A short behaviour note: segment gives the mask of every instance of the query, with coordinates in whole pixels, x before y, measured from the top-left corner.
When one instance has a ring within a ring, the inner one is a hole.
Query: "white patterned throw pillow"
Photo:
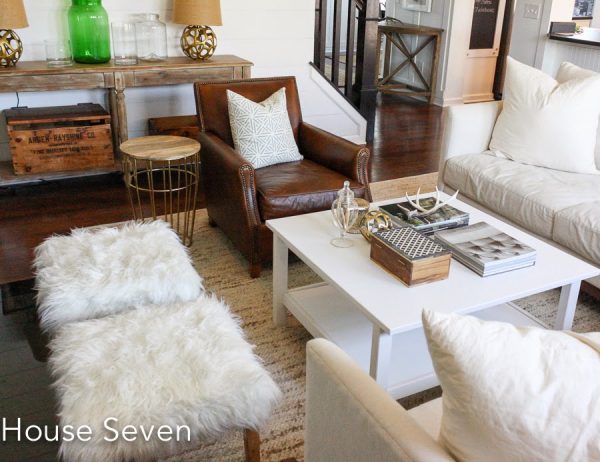
[[[256,103],[227,89],[228,104],[230,123],[235,149],[255,168],[259,168],[286,162],[302,160],[303,156],[299,152],[293,133],[287,110],[285,88],[282,88],[260,103]]]

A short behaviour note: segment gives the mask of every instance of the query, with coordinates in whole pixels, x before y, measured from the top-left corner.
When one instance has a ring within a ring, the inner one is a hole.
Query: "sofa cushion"
[[[490,150],[500,157],[508,158],[521,163],[546,167],[570,172],[598,174],[595,161],[596,136],[600,114],[600,74],[582,78],[573,79],[560,83],[540,70],[523,64],[509,57],[507,61],[503,108],[496,122],[490,143]]]
[[[566,247],[600,265],[600,192],[597,201],[581,204],[561,210],[555,216],[553,233],[552,237],[554,241]]]
[[[265,220],[285,217],[325,210],[329,209],[337,196],[337,191],[342,188],[346,177],[315,162],[306,159],[301,161],[284,163],[255,170],[258,202],[262,219]],[[351,181],[351,187],[357,197],[365,197],[365,187],[357,182]]]
[[[555,214],[572,206],[600,199],[600,176],[571,173],[522,164],[483,153],[484,154],[470,154],[450,158],[446,163],[443,182],[493,211],[505,217],[529,230],[546,238],[552,239]]]
[[[302,159],[297,147],[287,109],[285,86],[260,103],[253,101],[229,90],[226,90],[231,128],[235,149],[255,168],[259,168],[284,162],[295,161]]]
[[[588,69],[580,67],[568,62],[562,62],[557,73],[556,79],[559,83],[563,83],[573,79],[583,79],[599,75],[598,73]],[[596,139],[595,158],[596,166],[600,171],[600,116],[599,121]]]
[[[439,440],[458,461],[600,461],[600,389],[597,385],[600,380],[600,333],[579,334],[555,331],[532,327],[517,327],[506,323],[480,320],[474,317],[423,310],[423,325],[433,364],[443,390],[443,411]]]

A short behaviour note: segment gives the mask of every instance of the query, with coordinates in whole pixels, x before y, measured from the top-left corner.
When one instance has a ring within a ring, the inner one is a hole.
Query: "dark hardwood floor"
[[[373,144],[369,146],[372,153],[370,165],[370,180],[373,182],[437,172],[439,159],[442,133],[442,108],[424,103],[418,102],[410,98],[388,94],[379,94],[375,125],[375,138]]]
[[[0,285],[2,289],[3,310],[11,310],[15,307],[28,309],[0,317],[0,419],[6,416],[9,424],[14,425],[17,417],[21,417],[24,425],[49,425],[55,423],[55,401],[49,386],[51,380],[44,362],[37,361],[45,356],[45,344],[33,320],[33,300],[31,296],[31,274],[32,249],[51,234],[68,232],[72,228],[124,221],[130,218],[130,204],[120,175],[107,175],[100,177],[50,183],[11,189],[0,189]],[[441,109],[393,96],[385,96],[379,101],[376,134],[370,171],[372,182],[436,171],[440,138]],[[0,461],[52,461],[56,459],[57,443],[17,443],[13,440],[0,444]],[[201,193],[198,205],[203,207],[203,198]]]

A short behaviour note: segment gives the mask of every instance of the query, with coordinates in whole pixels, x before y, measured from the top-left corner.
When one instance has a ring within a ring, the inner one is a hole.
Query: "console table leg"
[[[288,249],[285,243],[278,237],[274,234],[273,241],[273,322],[276,327],[285,327],[287,323],[287,312],[283,302],[283,298],[288,289]]]
[[[570,330],[572,327],[581,281],[578,281],[562,287],[557,315],[554,327],[557,330]]]
[[[382,388],[387,389],[389,378],[389,372],[391,361],[392,339],[391,335],[382,331],[378,326],[374,325],[373,329],[370,368],[370,374]]]

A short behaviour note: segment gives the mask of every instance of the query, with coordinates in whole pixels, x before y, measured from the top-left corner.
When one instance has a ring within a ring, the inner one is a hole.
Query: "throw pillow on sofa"
[[[541,71],[508,57],[505,85],[505,97],[503,107],[495,126],[489,148],[495,155],[513,160],[521,163],[577,173],[600,174],[595,163],[595,155],[596,137],[600,112],[600,75],[581,79],[572,79],[561,84]]]
[[[285,88],[281,88],[264,101],[257,103],[227,89],[228,108],[231,128],[235,149],[255,168],[259,168],[286,162],[302,160],[303,156],[299,152],[288,115]]]
[[[435,370],[442,386],[443,412],[439,439],[458,461],[596,461],[600,460],[600,341],[600,333],[578,334],[533,328],[519,328],[506,323],[483,321],[473,317],[443,314],[424,310],[423,324]]]
[[[600,74],[591,70],[582,68],[571,63],[567,62],[563,62],[559,68],[556,79],[560,84],[574,79],[583,79],[596,76],[600,76]],[[595,154],[596,167],[600,170],[600,118],[599,118],[596,143]]]

